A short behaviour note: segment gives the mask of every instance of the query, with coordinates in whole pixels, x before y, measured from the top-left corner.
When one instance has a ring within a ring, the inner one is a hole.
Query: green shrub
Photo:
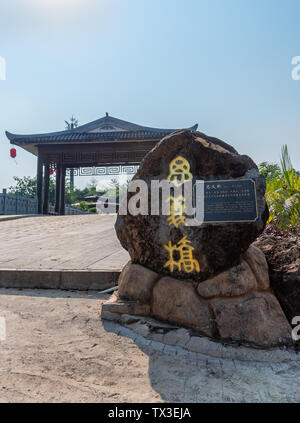
[[[267,185],[266,198],[270,211],[270,215],[268,223],[272,223],[276,229],[286,232],[297,228],[300,223],[300,177],[293,167],[292,165],[286,144],[282,149],[281,162],[281,167],[273,164],[269,164],[265,162],[260,165],[259,170],[265,176]]]
[[[90,207],[88,211],[92,213],[97,213],[97,208],[96,207],[92,207],[91,209]]]
[[[79,204],[79,208],[84,211],[89,211],[89,203],[85,201],[81,201]]]

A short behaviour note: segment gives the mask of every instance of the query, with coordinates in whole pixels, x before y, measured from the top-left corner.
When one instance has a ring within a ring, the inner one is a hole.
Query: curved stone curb
[[[0,218],[0,222],[15,220],[24,218],[33,217],[37,217],[41,215],[31,214],[27,214],[29,215],[1,215]]]
[[[147,346],[157,351],[165,353],[172,356],[176,356],[191,360],[224,359],[253,362],[283,363],[284,362],[298,362],[300,366],[300,353],[286,349],[282,349],[262,350],[240,346],[227,345],[212,341],[208,338],[199,336],[195,336],[186,329],[173,327],[170,325],[165,325],[152,319],[146,318],[141,318],[124,325],[105,313],[106,316],[102,316],[102,319],[106,320],[104,327],[120,336],[125,336],[132,339],[138,346]],[[151,332],[149,328],[157,324],[158,330],[162,333],[157,333]],[[126,321],[126,314],[123,319]],[[166,333],[162,332],[166,329]]]

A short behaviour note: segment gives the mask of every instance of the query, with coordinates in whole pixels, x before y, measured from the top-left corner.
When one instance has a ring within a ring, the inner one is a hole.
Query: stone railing
[[[89,214],[93,214],[71,206],[67,205],[65,207],[65,215],[76,215]],[[54,205],[50,203],[49,206],[49,214],[53,215],[57,214],[55,211],[55,205]]]
[[[0,215],[12,215],[33,214],[37,214],[37,210],[38,204],[37,198],[31,198],[27,196],[21,196],[17,194],[8,194],[4,188],[3,191],[0,195]],[[66,205],[65,208],[65,214],[67,215],[88,214],[92,214],[79,209]],[[49,214],[55,214],[55,207],[53,204],[49,204]]]
[[[9,215],[32,214],[37,214],[37,198],[31,198],[27,196],[20,196],[16,194],[11,195],[7,193],[4,188],[3,191],[0,195],[0,215]]]

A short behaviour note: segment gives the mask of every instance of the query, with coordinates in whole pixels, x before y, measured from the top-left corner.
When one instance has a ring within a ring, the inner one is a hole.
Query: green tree
[[[128,188],[129,182],[130,184],[130,179],[127,180],[126,183],[119,185],[118,186],[118,181],[116,178],[112,178],[108,184],[108,186],[105,192],[106,195],[109,196],[113,196],[116,194],[116,190],[119,189],[119,194],[120,198],[125,194]]]
[[[259,166],[259,170],[260,172],[265,178],[267,182],[272,180],[281,176],[281,170],[279,165],[275,163],[262,162]]]
[[[85,188],[81,189],[75,188],[74,186],[73,190],[66,186],[66,201],[70,204],[79,203],[82,201],[84,201],[85,197],[90,196],[100,196],[104,194],[106,192],[105,189],[99,190],[97,187],[97,180],[94,178],[90,180],[90,181]]]
[[[82,202],[86,196],[97,195],[99,196],[104,194],[106,190],[97,190],[97,179],[92,179],[84,189],[73,188],[68,185],[65,186],[65,202],[70,205]],[[22,196],[28,195],[31,199],[37,196],[37,181],[36,177],[25,177],[21,178],[16,176],[13,178],[16,184],[8,188],[8,194],[18,194]],[[56,187],[55,176],[50,176],[49,187],[49,202],[54,204],[56,199]],[[84,203],[83,207],[84,211],[86,209]]]
[[[15,176],[13,178],[15,182],[15,185],[9,187],[8,190],[9,194],[17,194],[21,196],[23,196],[27,195],[31,198],[33,198],[37,196],[37,181],[36,177],[25,176],[22,178]],[[50,177],[49,190],[49,201],[53,203],[55,202],[55,188],[56,190],[55,183],[53,177]]]
[[[30,198],[34,198],[37,194],[37,185],[36,178],[33,178],[29,176],[27,178],[26,176],[22,178],[15,176],[13,178],[15,182],[15,185],[9,187],[8,190],[9,194],[18,194],[22,196],[28,195]]]

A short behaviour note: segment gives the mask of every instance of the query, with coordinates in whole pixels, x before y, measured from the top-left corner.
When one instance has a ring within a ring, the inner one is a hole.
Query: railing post
[[[16,192],[16,196],[15,207],[15,213],[17,216],[18,212],[18,204],[19,196],[18,192]]]
[[[3,189],[3,213],[5,216],[6,212],[6,202],[7,190],[5,189]]]
[[[28,214],[29,214],[29,198],[27,194],[25,195],[26,201],[26,206],[25,213]]]

